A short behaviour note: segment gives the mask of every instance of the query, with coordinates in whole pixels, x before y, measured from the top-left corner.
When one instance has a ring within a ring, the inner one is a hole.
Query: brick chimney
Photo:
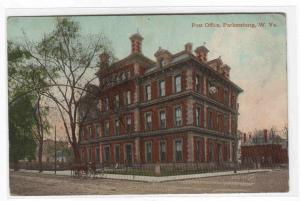
[[[197,57],[199,61],[206,62],[207,62],[207,55],[209,51],[204,45],[201,46],[195,49],[196,57]]]
[[[244,144],[245,144],[247,139],[246,138],[246,133],[244,133]]]
[[[137,53],[141,53],[142,51],[142,43],[143,37],[138,33],[133,34],[130,38],[131,42],[131,48],[132,54]]]
[[[192,54],[192,43],[186,43],[184,47],[185,47],[185,51],[186,51],[191,54]]]
[[[264,142],[267,143],[268,141],[267,129],[265,129],[263,130],[264,136]]]

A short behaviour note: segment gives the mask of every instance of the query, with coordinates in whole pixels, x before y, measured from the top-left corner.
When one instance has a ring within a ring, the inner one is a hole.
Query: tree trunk
[[[42,172],[43,170],[42,158],[43,150],[43,140],[40,140],[39,144],[38,153],[38,160],[39,168],[39,172]]]
[[[73,142],[72,145],[72,147],[74,155],[74,162],[76,163],[80,163],[81,161],[80,153],[78,144],[75,143],[77,142]]]

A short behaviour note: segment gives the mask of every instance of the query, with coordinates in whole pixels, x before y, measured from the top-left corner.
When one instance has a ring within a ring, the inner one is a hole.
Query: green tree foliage
[[[48,128],[48,123],[46,117],[48,108],[42,109],[41,104],[41,96],[47,89],[47,83],[45,82],[46,74],[44,70],[30,62],[30,53],[20,46],[13,43],[14,42],[8,41],[8,81],[9,103],[9,124],[10,154],[11,161],[15,163],[19,160],[24,158],[31,159],[34,157],[36,145],[39,145],[39,160],[41,163],[41,158],[43,146],[44,133]],[[42,166],[40,163],[40,170],[42,170]]]
[[[28,94],[19,97],[15,102],[9,104],[9,150],[10,162],[17,163],[21,159],[27,158],[28,159],[33,159],[35,154],[36,144],[32,136],[32,130],[34,123],[34,108],[33,106],[34,96]],[[9,101],[16,97],[24,93],[24,86],[18,82],[17,77],[20,77],[19,73],[19,69],[22,68],[22,62],[30,56],[18,46],[14,45],[12,42],[8,42],[8,65],[9,97]]]
[[[36,144],[33,138],[32,133],[33,126],[35,121],[33,116],[34,108],[32,102],[34,98],[30,95],[26,95],[21,97],[15,102],[9,106],[9,150],[10,162],[15,164],[19,160],[27,158],[29,160],[34,159],[35,157]]]

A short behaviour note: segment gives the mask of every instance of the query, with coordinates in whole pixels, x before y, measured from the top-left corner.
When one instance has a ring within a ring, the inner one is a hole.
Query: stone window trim
[[[158,95],[158,97],[165,97],[166,95],[166,83],[165,79],[159,79],[158,82],[158,89],[157,87],[158,91],[157,89]],[[161,83],[164,83],[164,87],[163,92],[161,95],[162,90],[161,89]]]
[[[95,130],[96,138],[102,137],[101,136],[101,128],[100,123],[96,123],[95,126]]]
[[[145,163],[152,163],[153,159],[153,145],[151,140],[147,140],[149,141],[145,141],[144,143],[145,147],[144,145],[145,153],[144,151],[145,155],[144,153],[145,159]],[[148,160],[148,156],[147,147],[148,144],[150,144],[151,150],[151,155],[150,160]]]
[[[144,86],[144,101],[151,101],[152,99],[152,97],[151,94],[152,96],[151,92],[152,94],[151,83],[146,83]],[[148,93],[147,89],[148,89],[149,86],[150,93]]]
[[[110,119],[104,121],[104,136],[109,136],[110,134],[110,124],[109,120]],[[107,126],[108,124],[108,128]],[[107,129],[109,130],[106,130]]]
[[[93,126],[91,125],[89,126],[88,127],[88,138],[92,139],[93,137]]]
[[[207,128],[213,130],[214,128],[214,119],[213,110],[211,108],[207,108]]]
[[[202,94],[203,92],[203,87],[204,89],[203,85],[204,81],[203,83],[203,75],[199,73],[196,73],[195,76],[195,91],[198,93]],[[198,80],[198,86],[197,85],[197,78]],[[198,87],[199,85],[200,86],[199,90]]]
[[[181,137],[173,139],[173,161],[176,162],[182,162],[184,161],[183,156],[183,139],[184,138]],[[176,142],[177,142],[180,141],[181,143],[181,160],[176,160]]]
[[[203,118],[202,120],[203,117],[202,116],[203,109],[203,105],[200,105],[196,104],[195,107],[195,125],[198,127],[203,127],[202,122]],[[197,117],[197,113],[199,109],[198,118]]]
[[[114,109],[119,109],[120,107],[120,95],[118,94],[117,93],[114,97]]]
[[[103,100],[103,111],[105,111],[105,112],[109,111],[109,98],[108,97],[104,97]]]
[[[183,125],[183,118],[182,105],[175,105],[173,109],[173,113],[174,111],[173,115],[174,119],[173,117],[173,124],[174,126],[172,127],[182,127]],[[176,109],[180,108],[178,109],[180,109],[181,116],[180,119],[181,117],[181,121],[180,125],[175,124],[177,123],[176,120]]]
[[[145,119],[144,125],[145,131],[149,131],[153,130],[152,119],[152,113],[150,110],[149,112],[145,112],[144,117],[144,121]],[[150,124],[150,126],[149,129],[147,124],[148,124],[147,118],[149,114],[150,116],[150,121],[151,119]]]
[[[133,121],[132,114],[128,113],[130,114],[125,114],[125,119],[124,117],[125,121],[125,126],[124,124],[125,128],[125,132],[128,133],[132,131],[133,129],[134,122]],[[130,124],[127,123],[130,122]],[[131,125],[130,126],[130,127],[127,126]]]
[[[180,73],[176,74],[175,74],[172,80],[173,80],[173,93],[179,93],[183,91],[182,86],[182,74]],[[179,76],[180,80],[179,78],[180,84],[179,87],[180,85],[180,90],[178,89],[177,88],[176,80]]]
[[[167,115],[166,110],[167,109],[163,108],[158,110],[158,114],[159,128],[161,129],[166,129],[167,127]],[[161,126],[161,116],[160,116],[163,111],[165,114],[165,124],[164,128]]]
[[[115,118],[114,121],[114,132],[115,136],[121,135],[120,134],[120,119],[119,118]],[[117,123],[118,121],[118,125],[117,127]]]
[[[166,162],[167,160],[167,140],[163,139],[159,140],[159,161],[162,162]],[[161,142],[165,143],[165,160],[162,160],[161,157]]]

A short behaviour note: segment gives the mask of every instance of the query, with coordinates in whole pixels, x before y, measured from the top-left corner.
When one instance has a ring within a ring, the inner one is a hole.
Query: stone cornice
[[[220,103],[219,102],[201,94],[197,92],[195,92],[191,90],[187,90],[182,92],[173,94],[168,96],[160,97],[156,99],[150,101],[144,102],[142,102],[139,104],[140,108],[151,106],[169,101],[170,101],[185,97],[190,96],[193,98],[201,98],[199,99],[208,103],[216,106],[224,110],[237,114],[237,111],[224,104]]]
[[[190,125],[191,126],[184,126],[182,127],[165,129],[148,131],[140,132],[136,132],[128,134],[123,135],[113,136],[100,137],[96,139],[91,140],[87,140],[80,143],[82,145],[88,145],[95,144],[103,142],[108,142],[120,140],[132,139],[136,137],[140,137],[159,136],[169,135],[172,134],[185,133],[187,134],[192,132],[193,134],[207,137],[221,139],[234,140],[234,136],[231,134],[225,134],[221,132],[204,128],[202,128]]]

